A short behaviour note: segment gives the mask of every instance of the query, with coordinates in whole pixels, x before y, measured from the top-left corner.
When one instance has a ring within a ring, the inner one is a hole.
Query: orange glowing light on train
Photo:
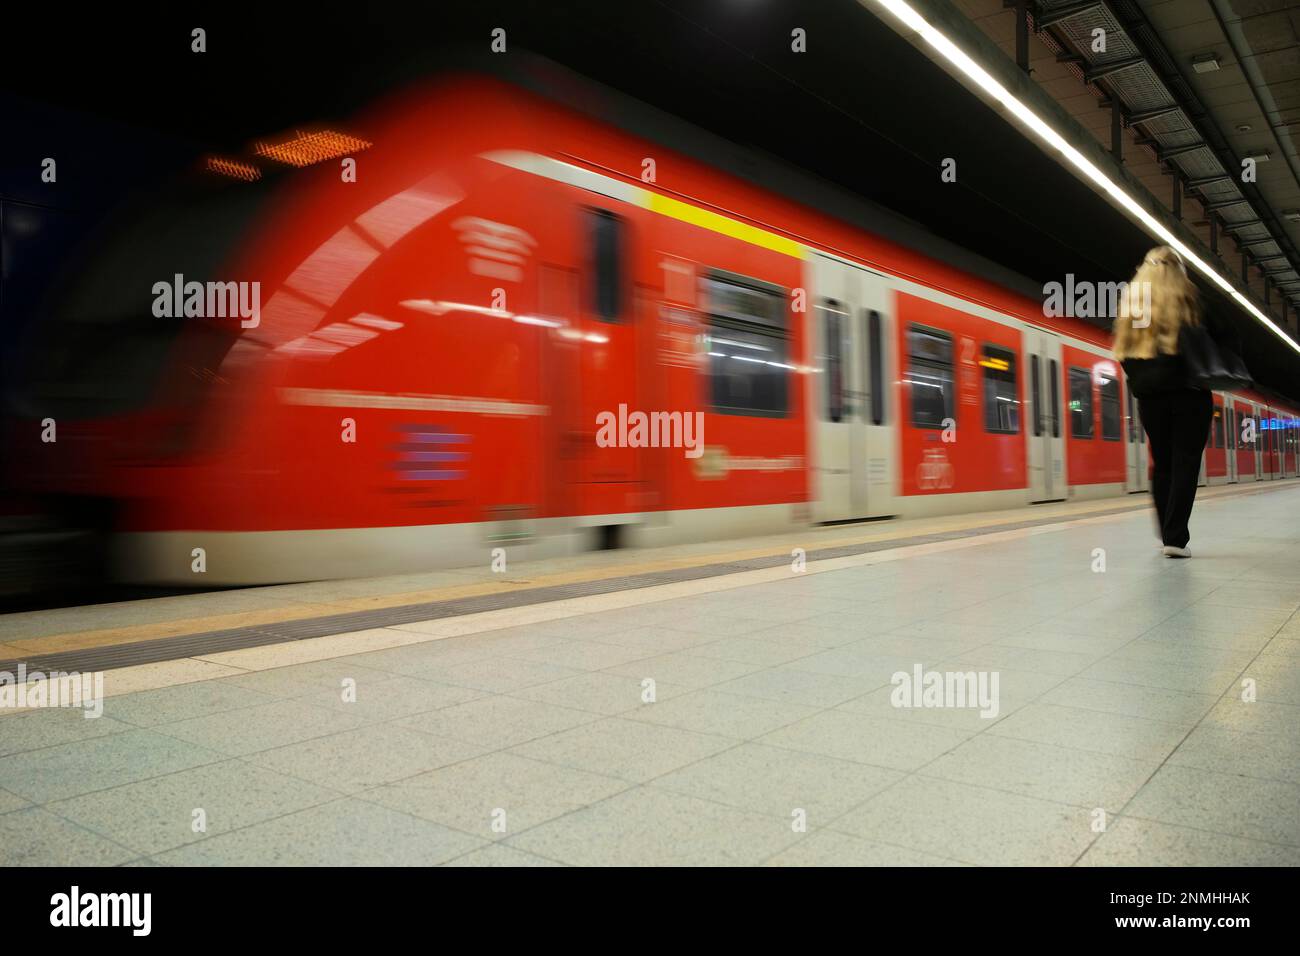
[[[216,156],[206,158],[206,170],[225,176],[249,182],[256,181],[261,178],[261,170],[253,164]]]
[[[373,144],[362,139],[332,130],[321,130],[312,132],[295,131],[292,138],[278,142],[257,142],[253,150],[259,155],[299,168],[367,149]]]

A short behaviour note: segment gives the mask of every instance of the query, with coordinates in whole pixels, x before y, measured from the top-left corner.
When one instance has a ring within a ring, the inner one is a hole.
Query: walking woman
[[[1149,448],[1153,460],[1152,493],[1165,557],[1190,558],[1188,525],[1197,489],[1202,453],[1208,437],[1213,410],[1211,392],[1190,385],[1178,344],[1183,327],[1201,323],[1196,291],[1176,250],[1163,245],[1148,252],[1130,283],[1114,325],[1113,353],[1122,366],[1132,393],[1137,399],[1141,421],[1149,438]]]

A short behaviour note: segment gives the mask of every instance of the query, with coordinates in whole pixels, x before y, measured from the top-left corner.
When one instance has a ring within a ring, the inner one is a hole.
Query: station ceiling
[[[23,199],[12,170],[42,152],[41,136],[68,138],[82,121],[96,136],[70,139],[88,171],[106,164],[113,148],[130,153],[135,140],[195,154],[239,152],[253,140],[306,123],[339,120],[391,89],[456,64],[489,63],[491,30],[506,28],[510,49],[545,57],[751,150],[768,154],[907,216],[920,225],[1040,284],[1064,279],[1125,280],[1152,242],[1143,232],[933,64],[874,13],[852,0],[652,0],[636,3],[581,0],[544,4],[506,0],[408,5],[373,3],[332,10],[323,5],[290,10],[224,7],[199,13],[165,9],[129,22],[113,11],[81,13],[74,31],[63,17],[28,7],[12,12],[3,84],[15,134],[2,190]],[[1300,401],[1300,364],[1266,329],[1220,301],[1211,306],[1237,312],[1248,360],[1262,386]],[[1284,125],[1295,110],[1285,52],[1256,45],[1260,71],[1276,80],[1277,116]],[[114,192],[113,177],[85,177],[86,202]],[[1267,184],[1269,202],[1285,204],[1295,176]],[[208,53],[190,53],[190,31],[197,25],[207,29]],[[957,183],[940,181],[943,159],[958,159]],[[791,51],[791,30],[806,30],[807,53]],[[31,117],[48,106],[57,117],[33,126]],[[1164,8],[1212,0],[1170,0]],[[1280,152],[1268,173],[1287,167]],[[1278,0],[1224,0],[1265,6]]]

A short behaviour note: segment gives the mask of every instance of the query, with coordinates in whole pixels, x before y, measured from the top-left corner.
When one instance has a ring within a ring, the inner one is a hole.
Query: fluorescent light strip
[[[935,28],[904,0],[873,0],[915,32],[973,82],[1010,111],[1026,126],[1056,150],[1164,243],[1174,248],[1190,264],[1235,300],[1248,312],[1299,354],[1300,345],[1258,308],[1227,279],[1190,249],[1171,231],[1027,106],[1013,95],[969,56]]]

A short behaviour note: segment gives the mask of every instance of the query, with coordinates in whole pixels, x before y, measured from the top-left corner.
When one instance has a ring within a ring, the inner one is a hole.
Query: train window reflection
[[[1107,441],[1122,441],[1122,419],[1118,380],[1110,376],[1106,376],[1101,379],[1099,387],[1100,397],[1101,422],[1102,438]]]
[[[1079,439],[1089,439],[1094,438],[1092,384],[1092,378],[1090,370],[1071,366],[1068,371],[1070,427],[1071,437]]]
[[[1014,353],[1010,350],[985,344],[980,364],[983,368],[984,398],[984,415],[986,431],[993,433],[1014,434],[1019,432],[1019,404],[1016,380],[1016,361]]]
[[[592,247],[592,268],[593,286],[592,312],[603,322],[618,322],[621,311],[623,219],[608,210],[593,208],[589,209]]]
[[[1033,411],[1034,436],[1041,436],[1043,432],[1043,418],[1041,402],[1040,375],[1040,357],[1034,354],[1031,365],[1031,387]]]
[[[1049,362],[1049,383],[1051,398],[1050,408],[1051,412],[1051,423],[1052,437],[1060,437],[1060,389],[1058,379],[1058,362],[1052,358]]]
[[[1136,432],[1137,428],[1133,395],[1131,389],[1126,389],[1125,394],[1125,398],[1127,405],[1128,418],[1127,433],[1127,439],[1130,444],[1136,442]]]
[[[852,415],[852,410],[845,378],[849,350],[846,338],[848,330],[847,317],[837,300],[823,300],[819,306],[822,322],[823,350],[823,376],[825,399],[824,410],[826,421],[839,422]]]
[[[908,333],[909,362],[905,381],[910,387],[913,426],[921,428],[942,428],[944,420],[952,417],[953,380],[952,343],[949,335],[912,324]]]
[[[706,352],[709,359],[709,391],[712,410],[727,414],[782,418],[789,413],[788,378],[793,367],[789,362],[789,344],[786,329],[786,296],[784,290],[759,281],[714,271],[702,280],[707,312]]]
[[[885,418],[885,398],[881,317],[878,311],[871,309],[868,313],[868,334],[869,366],[867,370],[870,392],[871,422],[875,425],[883,425]]]

